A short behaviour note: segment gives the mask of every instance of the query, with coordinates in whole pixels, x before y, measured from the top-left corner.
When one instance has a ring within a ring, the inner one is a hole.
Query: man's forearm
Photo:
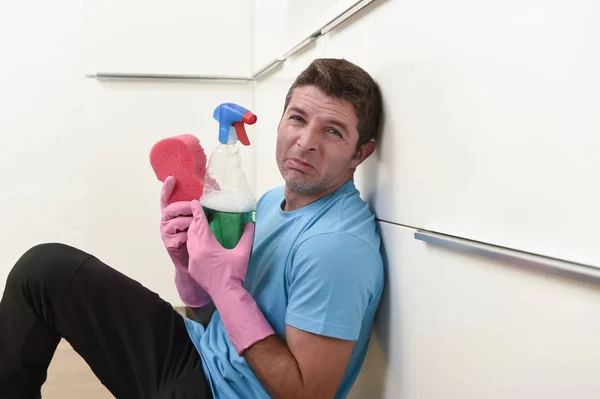
[[[305,398],[304,385],[301,371],[297,362],[287,345],[282,342],[275,334],[268,322],[249,293],[243,287],[236,287],[215,296],[215,305],[219,311],[226,330],[240,354],[245,357],[248,363],[269,394],[275,398]],[[239,341],[248,341],[244,335],[248,332],[257,339],[250,339],[251,344],[240,347]],[[264,334],[265,327],[271,330],[271,334]],[[258,331],[250,331],[258,326]]]
[[[296,360],[286,345],[277,336],[272,335],[256,343],[247,349],[244,353],[244,357],[263,386],[273,398],[308,398],[301,370]]]
[[[334,397],[351,357],[354,341],[331,338],[305,331],[286,325],[286,338],[285,343],[277,336],[255,301],[245,289],[239,286],[218,292],[213,298],[227,333],[238,354],[245,357],[248,364],[267,392],[275,399],[291,398],[314,399],[330,399]]]

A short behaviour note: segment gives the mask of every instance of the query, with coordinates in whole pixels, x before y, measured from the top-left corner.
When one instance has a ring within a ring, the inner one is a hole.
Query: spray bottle
[[[209,158],[204,185],[204,189],[200,201],[214,235],[224,248],[231,249],[235,247],[240,239],[246,224],[255,221],[256,198],[248,183],[245,175],[241,166],[241,158],[239,152],[238,140],[245,146],[250,145],[245,129],[244,124],[254,124],[258,118],[252,112],[234,103],[223,103],[216,107],[213,116],[219,123],[219,144]]]

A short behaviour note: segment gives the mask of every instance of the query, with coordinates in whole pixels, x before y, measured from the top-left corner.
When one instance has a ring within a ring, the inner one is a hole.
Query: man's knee
[[[91,256],[84,252],[68,245],[57,243],[47,243],[34,246],[25,252],[16,263],[9,274],[6,284],[21,284],[29,282],[37,282],[54,281],[66,279],[70,279],[83,261]]]

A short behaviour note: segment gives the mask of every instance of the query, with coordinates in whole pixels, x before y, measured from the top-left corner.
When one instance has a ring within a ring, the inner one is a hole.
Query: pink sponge
[[[180,201],[190,201],[194,199],[200,199],[203,191],[207,159],[204,150],[195,136],[188,134],[184,134],[161,140],[154,145],[150,153],[150,163],[158,179],[163,182],[169,176],[173,176],[176,180],[176,184],[169,200],[169,203]]]

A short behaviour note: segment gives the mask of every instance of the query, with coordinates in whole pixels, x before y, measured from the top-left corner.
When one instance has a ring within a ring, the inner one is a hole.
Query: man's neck
[[[313,194],[306,194],[295,191],[286,186],[284,192],[285,200],[281,210],[287,212],[296,210],[308,205],[334,192],[344,185],[348,180],[345,181],[345,182],[337,186],[335,186],[325,191]]]

